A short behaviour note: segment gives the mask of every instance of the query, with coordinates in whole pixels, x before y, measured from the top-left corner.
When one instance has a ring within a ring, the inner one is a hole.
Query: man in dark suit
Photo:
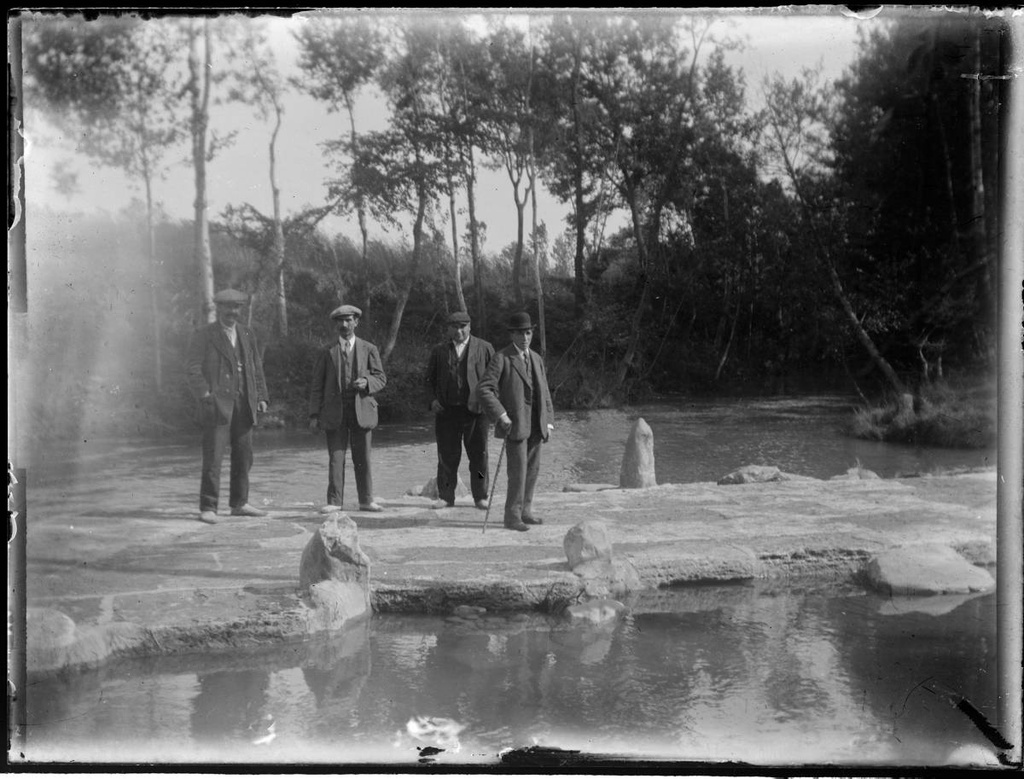
[[[309,430],[314,433],[325,431],[329,458],[327,503],[322,512],[340,510],[344,501],[345,451],[351,446],[360,511],[379,512],[384,509],[374,501],[371,468],[372,431],[378,424],[377,400],[372,396],[386,386],[386,378],[377,346],[354,336],[362,311],[352,305],[342,305],[330,313],[338,334],[338,339],[323,349],[318,357],[312,376],[309,403]]]
[[[221,467],[226,449],[231,449],[229,503],[232,516],[265,517],[266,512],[249,505],[249,472],[253,463],[252,430],[259,413],[266,412],[269,403],[261,356],[253,330],[239,322],[242,308],[248,301],[248,295],[228,288],[215,294],[217,321],[199,330],[191,341],[186,364],[187,384],[197,404],[196,418],[202,428],[202,446],[203,460],[200,493],[200,521],[210,524],[217,523]]]
[[[494,352],[491,344],[471,334],[471,323],[469,315],[460,311],[451,314],[447,320],[448,339],[432,348],[426,370],[426,381],[430,394],[430,409],[435,413],[435,434],[438,456],[436,484],[440,500],[433,507],[440,508],[453,506],[463,445],[469,461],[471,491],[476,507],[483,510],[487,509],[489,423],[481,411],[476,394],[477,386]]]
[[[496,352],[478,386],[480,405],[496,425],[496,436],[506,438],[508,483],[504,519],[506,529],[526,531],[531,524],[540,525],[543,520],[533,513],[532,503],[541,460],[541,444],[547,441],[553,426],[553,407],[543,360],[529,348],[533,330],[529,313],[512,314],[507,327],[512,341],[510,345]]]

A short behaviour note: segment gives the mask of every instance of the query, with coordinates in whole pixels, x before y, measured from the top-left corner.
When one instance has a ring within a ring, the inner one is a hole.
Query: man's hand
[[[505,433],[509,432],[512,427],[512,421],[510,417],[507,413],[503,413],[499,419],[498,424]]]
[[[430,409],[433,413],[437,414],[442,413],[444,409],[440,402],[433,398],[430,405]]]
[[[309,431],[314,434],[320,432],[320,425],[318,417],[311,417],[308,424]]]
[[[366,390],[368,386],[368,381],[365,377],[361,377],[353,380],[353,387],[357,390],[361,392]]]
[[[268,409],[268,405],[267,401],[258,401],[257,408],[257,413],[266,413]]]

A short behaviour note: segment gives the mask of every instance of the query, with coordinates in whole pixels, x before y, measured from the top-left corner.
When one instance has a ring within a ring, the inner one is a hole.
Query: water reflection
[[[963,697],[992,721],[996,706],[994,596],[974,597],[945,609],[897,610],[902,604],[834,585],[778,588],[765,584],[689,588],[646,594],[631,604],[632,614],[616,623],[577,627],[544,616],[465,619],[390,616],[359,623],[346,636],[258,653],[201,658],[167,658],[116,664],[89,674],[38,680],[30,700],[29,754],[115,760],[129,756],[178,762],[183,754],[262,762],[401,763],[418,760],[422,746],[409,738],[405,727],[412,717],[448,718],[465,726],[458,755],[452,749],[432,759],[492,763],[503,749],[541,744],[599,754],[674,760],[744,760],[761,764],[941,764],[956,746],[987,744],[983,735],[955,704]],[[277,736],[266,748],[252,745],[270,720]]]

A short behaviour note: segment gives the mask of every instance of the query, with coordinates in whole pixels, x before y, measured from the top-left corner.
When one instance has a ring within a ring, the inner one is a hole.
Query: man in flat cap
[[[511,315],[507,327],[512,343],[496,352],[478,386],[479,403],[496,427],[496,436],[505,439],[508,482],[504,518],[505,528],[525,532],[529,525],[540,525],[544,521],[533,512],[532,504],[541,461],[541,444],[547,441],[553,425],[553,407],[543,360],[530,349],[533,328],[529,313],[522,312]]]
[[[186,366],[187,383],[197,405],[196,418],[202,429],[202,466],[199,521],[209,524],[217,523],[221,468],[226,449],[230,448],[230,480],[229,503],[232,516],[265,517],[265,512],[249,504],[249,472],[253,463],[252,432],[258,413],[266,412],[269,401],[260,351],[253,331],[238,320],[249,296],[234,289],[224,289],[214,296],[217,320],[196,332],[190,345]]]
[[[377,400],[372,396],[386,386],[386,378],[377,346],[354,336],[362,311],[355,306],[341,305],[330,314],[337,332],[337,339],[325,347],[319,355],[313,371],[309,401],[309,430],[314,433],[325,431],[329,460],[327,504],[322,511],[340,510],[344,501],[345,452],[351,446],[360,511],[381,512],[383,508],[374,501],[371,466],[372,431],[378,424]]]
[[[471,320],[467,313],[458,310],[447,317],[447,339],[433,347],[428,360],[425,377],[430,397],[430,409],[435,415],[435,435],[438,457],[436,481],[439,499],[434,508],[452,507],[454,502],[463,445],[469,461],[471,493],[477,509],[487,509],[489,422],[482,413],[477,397],[476,389],[494,352],[492,344],[471,334]]]

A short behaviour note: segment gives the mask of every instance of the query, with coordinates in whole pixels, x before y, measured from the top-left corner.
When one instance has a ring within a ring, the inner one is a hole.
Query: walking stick
[[[482,531],[485,534],[494,494],[494,488],[496,484],[507,442],[507,436],[503,441],[502,445],[489,492],[488,504]]]

